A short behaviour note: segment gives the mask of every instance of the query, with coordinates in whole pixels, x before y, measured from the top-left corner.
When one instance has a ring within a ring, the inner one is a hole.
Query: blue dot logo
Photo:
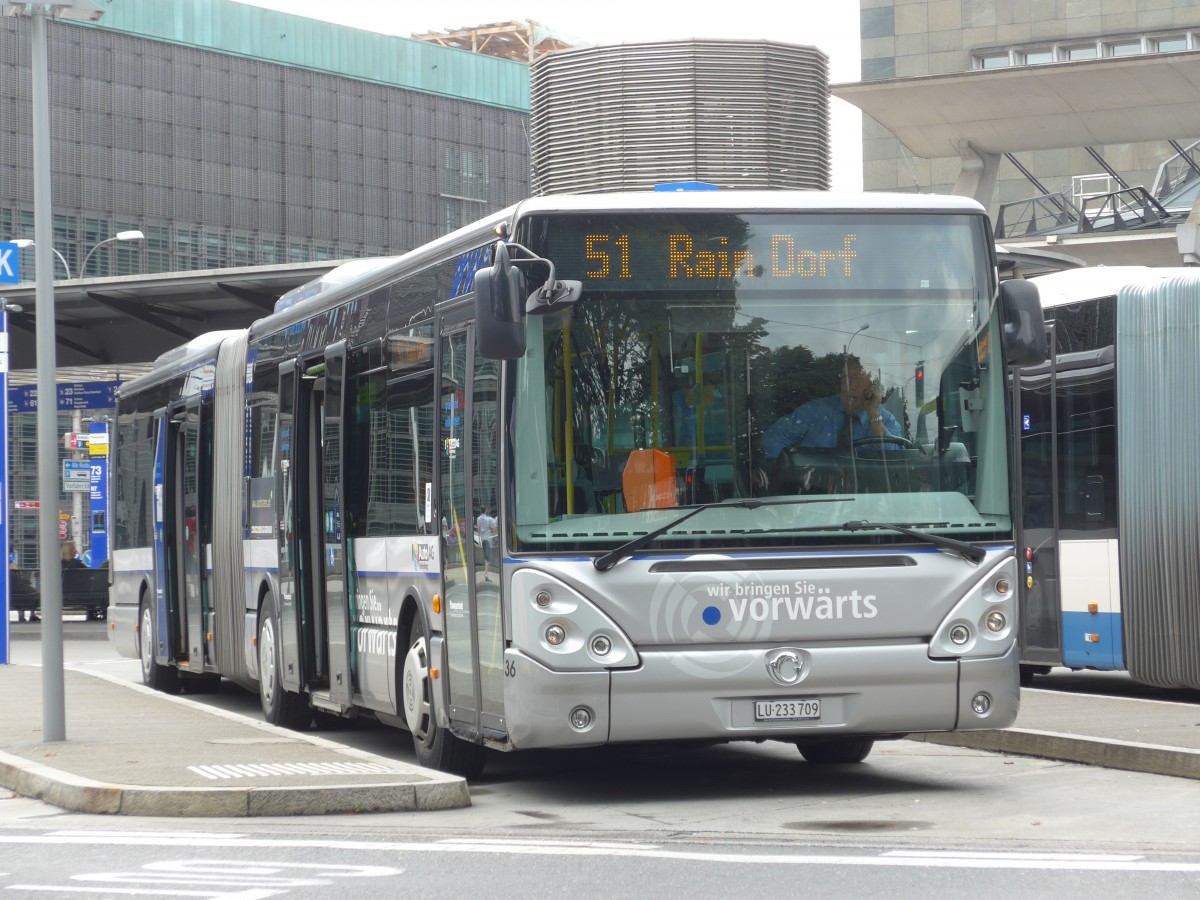
[[[709,606],[703,610],[702,617],[704,623],[710,626],[715,626],[721,621],[721,613],[719,609],[713,606]]]

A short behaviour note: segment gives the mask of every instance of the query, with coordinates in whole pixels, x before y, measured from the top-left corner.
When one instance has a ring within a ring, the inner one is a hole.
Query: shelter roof
[[[1200,136],[1200,50],[1144,55],[840,84],[830,87],[833,95],[854,105],[888,129],[915,155],[927,159],[959,156],[959,142],[968,140],[977,151],[996,153],[1192,138]]]
[[[321,276],[345,261],[323,261],[114,277],[61,280],[54,282],[57,369],[76,368],[74,380],[86,380],[82,369],[92,372],[94,377],[112,377],[111,372],[129,373],[131,364],[143,364],[205,332],[246,327],[271,312],[277,299],[288,291]],[[11,381],[16,384],[35,381],[36,286],[31,282],[0,287],[3,300],[22,306],[22,312],[9,312]]]

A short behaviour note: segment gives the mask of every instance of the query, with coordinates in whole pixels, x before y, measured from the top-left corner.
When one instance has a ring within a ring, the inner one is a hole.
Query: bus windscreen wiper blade
[[[974,544],[937,534],[924,532],[894,523],[881,523],[865,521],[850,521],[824,530],[840,530],[855,531],[877,529],[888,529],[921,541],[927,542],[976,564],[982,562],[986,556],[986,551]]]
[[[635,553],[666,533],[702,511],[715,508],[731,508],[756,509],[767,506],[790,505],[798,505],[825,502],[852,502],[852,498],[838,497],[795,500],[769,500],[747,499],[706,503],[690,507],[685,514],[652,531],[631,540],[604,554],[593,559],[593,565],[599,571],[607,571],[623,559]]]

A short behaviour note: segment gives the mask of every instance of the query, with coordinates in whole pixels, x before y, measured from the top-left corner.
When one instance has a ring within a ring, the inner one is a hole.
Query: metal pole
[[[77,551],[81,555],[84,551],[86,546],[84,538],[83,523],[83,492],[76,490],[72,492],[72,504],[70,528],[70,537],[75,543]],[[80,434],[82,430],[82,413],[79,409],[72,414],[71,430],[75,434]],[[86,458],[80,450],[74,450],[70,455],[70,459],[76,462]]]
[[[40,578],[43,709],[43,741],[65,741],[65,726],[61,568],[57,532],[59,461],[57,445],[56,343],[53,280],[54,265],[52,231],[51,166],[46,8],[40,2],[31,5],[32,43],[32,140],[34,168],[36,366],[38,391],[37,418]]]

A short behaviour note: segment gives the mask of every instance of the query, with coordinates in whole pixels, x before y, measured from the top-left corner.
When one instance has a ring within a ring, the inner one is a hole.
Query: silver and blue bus
[[[1006,727],[1020,705],[1009,366],[1045,359],[1045,336],[1035,290],[1018,281],[999,284],[986,212],[970,199],[909,195],[655,191],[530,199],[401,256],[317,286],[242,332],[214,334],[164,355],[150,372],[120,388],[117,413],[110,634],[122,654],[140,658],[145,682],[165,691],[206,690],[223,677],[258,692],[268,722],[301,729],[331,718],[368,715],[410,731],[418,763],[473,776],[493,750],[581,747],[617,742],[777,740],[795,744],[809,763],[861,762],[877,740],[917,733]],[[833,443],[793,429],[785,447],[764,447],[767,430],[833,404],[851,362],[868,376],[887,430]]]
[[[1055,667],[1127,672],[1137,682],[1163,687],[1200,689],[1200,556],[1200,456],[1193,440],[1180,434],[1200,397],[1200,271],[1179,268],[1101,267],[1065,271],[1035,278],[1054,352],[1046,363],[1020,369],[1014,383],[1021,425],[1017,431],[1021,489],[1019,545],[1024,569],[1021,588],[1022,680],[1026,684]]]

